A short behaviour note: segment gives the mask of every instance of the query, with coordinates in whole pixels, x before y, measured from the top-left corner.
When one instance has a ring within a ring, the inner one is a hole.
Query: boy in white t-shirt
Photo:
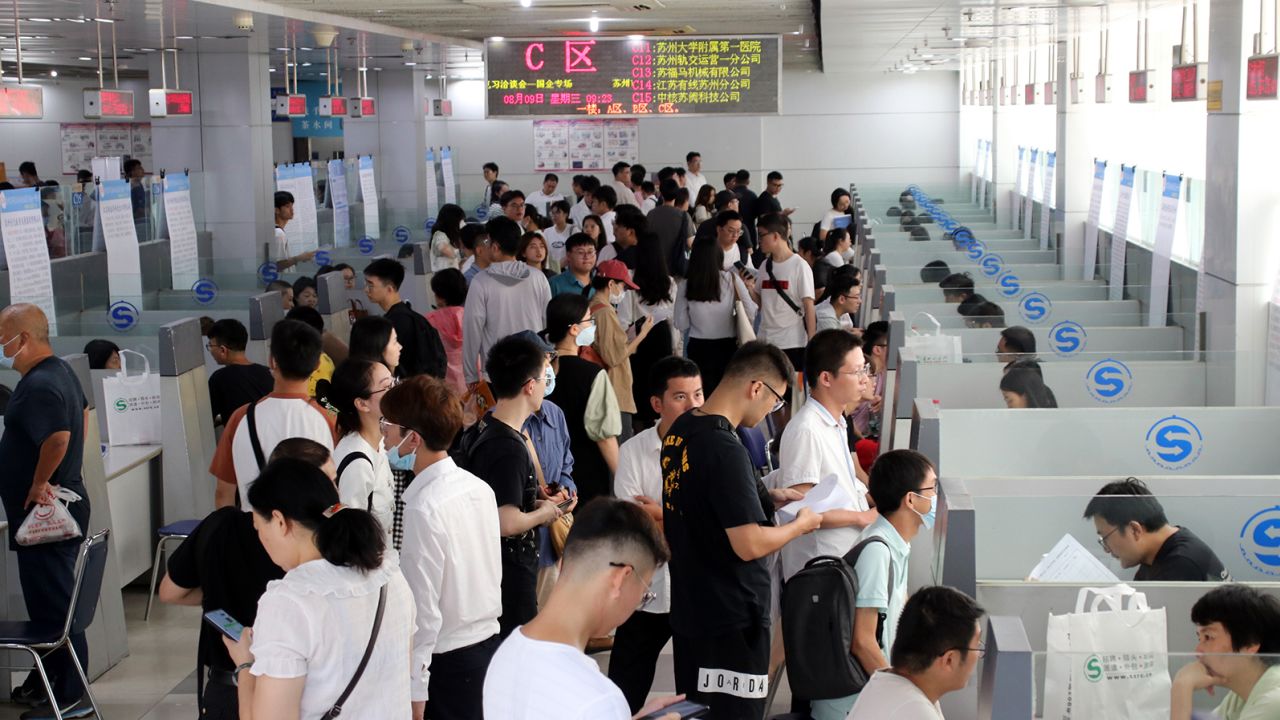
[[[658,568],[670,558],[662,531],[640,506],[628,501],[599,498],[576,514],[574,529],[562,554],[562,572],[544,608],[531,622],[514,630],[493,656],[484,681],[483,708],[485,717],[513,720],[626,720],[632,717],[623,694],[584,652],[588,639],[606,635],[654,598],[650,588]],[[683,695],[655,700],[639,711],[638,718],[679,701]],[[678,713],[671,713],[662,720],[679,720]]]
[[[559,177],[553,173],[546,173],[543,183],[539,191],[535,191],[524,199],[527,206],[533,206],[542,217],[550,214],[550,206],[554,203],[564,199],[563,195],[557,192]]]
[[[761,320],[758,339],[771,343],[784,351],[797,369],[802,369],[804,362],[804,348],[816,330],[815,297],[812,269],[805,260],[792,250],[789,239],[790,221],[780,214],[768,214],[758,219],[757,226],[761,250],[769,256],[757,272],[759,281],[753,295],[760,305]]]

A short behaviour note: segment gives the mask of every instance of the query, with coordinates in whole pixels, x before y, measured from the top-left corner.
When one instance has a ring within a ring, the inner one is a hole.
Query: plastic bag
[[[934,327],[934,332],[930,334],[919,333],[911,326],[911,334],[904,338],[904,347],[914,349],[918,362],[923,363],[962,363],[961,339],[957,336],[947,335],[942,333],[940,324],[935,317],[927,313],[921,312],[912,317],[912,324],[920,316],[927,318]]]
[[[73,491],[60,487],[53,491],[54,502],[48,505],[38,504],[29,512],[16,533],[15,539],[18,545],[31,546],[78,538],[83,535],[82,530],[67,508],[66,503],[75,502],[83,499]]]

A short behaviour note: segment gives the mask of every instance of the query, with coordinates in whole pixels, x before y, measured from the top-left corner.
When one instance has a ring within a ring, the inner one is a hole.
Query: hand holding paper
[[[836,476],[832,474],[824,478],[801,498],[777,509],[778,518],[781,524],[786,524],[795,520],[801,509],[807,508],[818,514],[835,509],[849,509],[855,507],[854,500],[844,488],[838,482]]]

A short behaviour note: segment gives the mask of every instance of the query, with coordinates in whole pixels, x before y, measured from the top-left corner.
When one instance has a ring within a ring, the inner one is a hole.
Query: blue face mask
[[[0,366],[9,369],[13,368],[17,355],[25,349],[26,344],[11,356],[4,355],[4,350],[15,341],[20,338],[20,334],[10,339],[7,343],[0,344]]]
[[[544,392],[544,398],[550,395],[554,392],[556,379],[555,372],[549,364],[546,369],[545,377],[546,381]]]
[[[925,530],[933,530],[936,521],[937,501],[937,496],[927,498],[930,502],[930,508],[927,513],[921,514],[913,508],[911,508],[915,513],[921,517]],[[926,497],[915,493],[911,493],[923,498]]]
[[[400,455],[400,447],[408,438],[406,436],[395,446],[387,450],[387,457],[390,467],[395,470],[399,470],[409,472],[413,472],[416,458],[416,453],[410,453],[407,455]]]

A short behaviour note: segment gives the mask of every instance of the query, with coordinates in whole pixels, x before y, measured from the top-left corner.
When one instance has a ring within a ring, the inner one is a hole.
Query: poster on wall
[[[99,154],[109,156],[129,156],[133,154],[133,140],[132,125],[127,123],[105,123],[97,126]]]
[[[350,247],[350,223],[349,202],[344,160],[340,159],[328,160],[328,186],[332,203],[333,215],[333,243],[335,247]]]
[[[97,150],[97,133],[95,124],[83,123],[62,123],[60,129],[62,174],[69,175],[75,175],[80,169],[90,169],[93,157],[100,154]]]
[[[569,168],[569,121],[557,120],[535,121],[533,125],[534,167],[536,171],[551,171]]]
[[[1024,196],[1023,211],[1023,239],[1032,239],[1033,198],[1037,171],[1039,160],[1039,149],[1032,148],[1029,156],[1026,192]]]
[[[1093,280],[1095,270],[1098,247],[1100,240],[1099,234],[1100,214],[1107,166],[1107,162],[1102,160],[1095,160],[1089,212],[1086,223],[1086,230],[1083,245],[1083,257],[1082,280],[1088,282]]]
[[[98,220],[96,227],[100,227],[105,246],[108,264],[108,282],[111,301],[126,300],[136,304],[140,302],[142,291],[138,241],[133,214],[130,182],[122,179],[103,180],[99,187]]]
[[[310,163],[296,163],[276,166],[276,190],[290,192],[294,198],[294,220],[298,230],[290,232],[290,238],[301,242],[291,242],[287,252],[294,254],[319,249],[317,215]]]
[[[374,160],[373,156],[359,156],[359,176],[364,215],[365,235],[376,240],[380,237],[379,205],[376,187]]]
[[[451,147],[446,147],[441,149],[441,164],[444,189],[444,199],[445,203],[457,203],[457,189],[454,172],[453,155]]]
[[[1136,171],[1136,166],[1125,167],[1122,163],[1121,168],[1120,184],[1115,221],[1113,225],[1110,259],[1109,289],[1108,300],[1118,301],[1123,299],[1127,235]]]
[[[1047,152],[1045,169],[1042,181],[1043,188],[1040,237],[1040,250],[1048,250],[1050,238],[1053,229],[1052,222],[1053,218],[1054,192],[1056,181],[1056,152]]]
[[[536,171],[576,170],[599,171],[609,170],[617,162],[637,163],[639,154],[639,127],[637,119],[613,119],[609,120],[558,120],[534,122],[534,163]]]
[[[10,302],[26,302],[38,305],[48,318],[50,334],[57,335],[55,303],[51,277],[51,268],[38,188],[22,188],[0,192],[0,236],[4,253],[0,265],[7,261],[9,284]]]
[[[145,166],[151,165],[152,151],[152,140],[151,125],[148,123],[135,123],[131,125],[132,137],[132,148],[131,153],[132,157],[141,160]]]
[[[1152,270],[1150,285],[1148,327],[1164,327],[1166,323],[1171,256],[1181,198],[1182,176],[1165,174],[1163,178],[1160,210],[1153,249]]]
[[[190,197],[190,177],[185,173],[167,174],[162,180],[164,186],[163,199],[170,246],[172,287],[176,289],[191,288],[199,279],[197,239]]]

